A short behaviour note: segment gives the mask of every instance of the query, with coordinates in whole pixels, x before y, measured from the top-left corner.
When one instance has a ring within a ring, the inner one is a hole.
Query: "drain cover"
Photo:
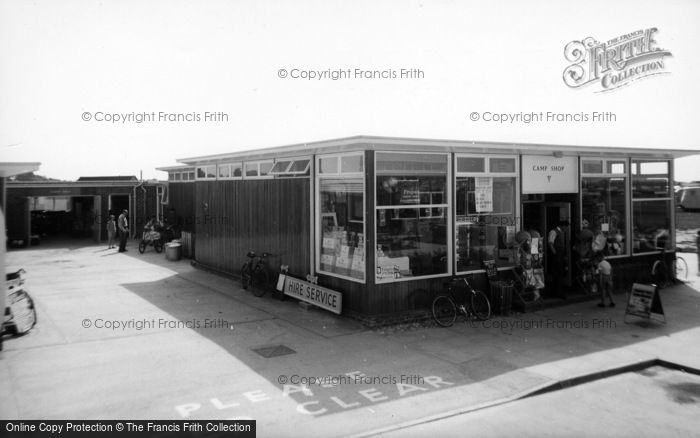
[[[277,345],[273,346],[268,346],[256,348],[251,350],[264,357],[268,358],[286,355],[290,354],[294,354],[297,352],[292,349],[284,345]]]

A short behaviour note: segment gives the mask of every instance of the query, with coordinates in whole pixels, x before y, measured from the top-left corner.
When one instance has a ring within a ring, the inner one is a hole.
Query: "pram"
[[[152,229],[144,230],[141,241],[139,244],[139,252],[143,254],[148,246],[153,246],[153,247],[157,253],[162,253],[164,245],[163,241],[161,237],[161,233]]]

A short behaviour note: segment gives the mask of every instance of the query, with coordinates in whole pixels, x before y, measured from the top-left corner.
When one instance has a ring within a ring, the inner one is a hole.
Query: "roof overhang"
[[[0,162],[0,177],[6,178],[29,172],[34,172],[38,170],[40,166],[41,162]]]
[[[221,154],[184,158],[176,160],[189,166],[236,160],[253,160],[339,152],[349,152],[361,150],[432,151],[487,154],[492,153],[546,155],[555,155],[617,157],[630,156],[642,158],[678,158],[700,154],[700,150],[623,147],[613,147],[566,145],[522,143],[493,142],[428,139],[371,136],[357,136],[345,138],[328,140]],[[165,170],[170,168],[158,168],[158,170]]]

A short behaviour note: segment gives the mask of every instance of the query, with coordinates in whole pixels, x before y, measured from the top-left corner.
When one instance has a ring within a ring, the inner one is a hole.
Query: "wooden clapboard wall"
[[[289,265],[289,273],[302,278],[310,272],[310,182],[308,178],[241,180],[195,181],[195,252],[197,261],[206,266],[234,275],[239,275],[240,268],[246,259],[246,253],[252,250],[259,253],[268,252],[274,254],[269,260],[269,267],[275,272],[279,272],[279,265]]]

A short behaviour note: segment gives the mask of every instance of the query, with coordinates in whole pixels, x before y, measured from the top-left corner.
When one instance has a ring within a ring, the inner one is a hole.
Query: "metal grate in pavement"
[[[268,346],[251,349],[256,353],[266,358],[276,357],[291,354],[296,354],[296,351],[284,345],[276,345],[272,346]]]

